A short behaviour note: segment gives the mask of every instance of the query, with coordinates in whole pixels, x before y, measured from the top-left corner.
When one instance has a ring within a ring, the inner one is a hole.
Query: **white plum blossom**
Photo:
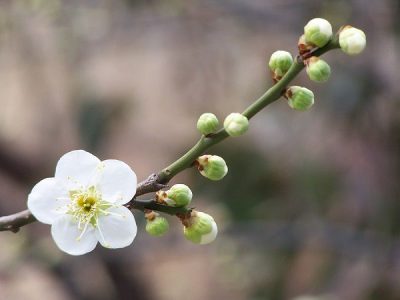
[[[67,153],[60,158],[57,164],[54,177],[44,179],[35,185],[28,197],[28,208],[38,221],[51,225],[51,234],[58,247],[63,251],[72,255],[81,255],[92,251],[99,241],[102,246],[109,248],[122,248],[130,245],[136,236],[137,228],[133,214],[124,205],[132,199],[136,192],[137,179],[136,175],[128,165],[121,161],[112,159],[101,161],[95,156],[83,150],[76,150]]]

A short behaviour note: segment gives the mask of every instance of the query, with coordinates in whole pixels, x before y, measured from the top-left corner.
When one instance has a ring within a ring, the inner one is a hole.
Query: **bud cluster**
[[[355,55],[361,53],[364,49],[366,45],[366,36],[362,30],[349,26],[343,26],[334,38],[331,24],[326,20],[322,18],[314,18],[307,23],[304,27],[304,34],[301,35],[298,42],[299,58],[303,61],[306,67],[306,72],[310,80],[319,83],[326,82],[329,78],[331,73],[331,69],[328,63],[324,60],[314,55],[314,52],[320,48],[327,46],[331,42],[335,47],[337,42],[344,53],[351,55]],[[304,111],[309,109],[314,103],[314,96],[312,91],[304,87],[293,86],[286,89],[285,96],[288,100],[289,106],[295,110]],[[273,53],[270,59],[269,66],[273,74],[273,79],[278,82],[290,68],[290,61],[293,65],[293,60],[290,54],[285,51],[280,50]]]
[[[310,80],[316,82],[325,82],[330,78],[331,68],[326,61],[318,57],[317,53],[324,53],[317,48],[340,46],[343,52],[352,55],[361,53],[366,45],[366,37],[363,31],[350,26],[343,26],[334,38],[332,27],[327,20],[320,18],[313,18],[304,27],[304,32],[300,37],[298,43],[299,55],[295,61],[289,52],[281,50],[275,51],[269,59],[268,65],[275,83],[283,79],[291,70],[298,71],[298,64],[303,62],[306,67],[306,72]],[[217,224],[211,215],[188,208],[192,200],[193,194],[189,187],[184,184],[176,184],[166,191],[161,190],[156,193],[156,202],[160,205],[164,205],[176,208],[178,212],[176,216],[180,219],[183,225],[183,233],[187,240],[197,244],[207,244],[215,240],[218,232]],[[229,114],[223,122],[223,130],[217,132],[220,125],[218,118],[213,113],[202,113],[197,122],[197,129],[203,136],[199,142],[206,142],[213,138],[214,133],[218,139],[225,133],[232,137],[237,137],[246,133],[249,127],[249,121],[246,115],[234,112]],[[193,164],[197,167],[201,175],[211,180],[215,181],[223,179],[228,174],[228,166],[221,156],[205,154],[197,158]],[[285,89],[283,95],[288,101],[288,105],[293,109],[299,111],[306,111],[314,105],[314,93],[306,87],[296,86],[291,86]],[[168,220],[153,211],[147,211],[145,215],[147,220],[146,231],[153,236],[162,236],[169,230]]]
[[[212,242],[216,238],[218,230],[217,231],[217,226],[213,218],[208,214],[191,209],[187,209],[185,213],[177,213],[176,215],[180,218],[183,225],[184,225],[183,231],[185,238],[197,244],[207,244]],[[174,184],[169,190],[163,191],[158,191],[156,194],[156,202],[160,204],[175,207],[186,207],[191,202],[193,194],[189,187],[183,184]],[[169,225],[167,219],[161,216],[156,212],[149,210],[145,212],[146,224],[146,231],[149,235],[157,237],[163,236],[169,229]],[[214,160],[211,155],[211,160]]]

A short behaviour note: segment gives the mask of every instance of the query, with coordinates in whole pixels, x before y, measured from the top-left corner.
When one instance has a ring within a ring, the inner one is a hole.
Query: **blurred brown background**
[[[214,112],[222,119],[230,112],[241,111],[271,85],[267,64],[270,54],[278,48],[295,53],[297,40],[308,20],[316,16],[328,19],[336,29],[347,23],[365,30],[368,47],[362,55],[350,57],[337,50],[324,56],[334,71],[327,84],[309,82],[304,71],[294,84],[307,86],[316,93],[316,105],[307,113],[294,112],[281,99],[253,119],[249,133],[244,137],[227,140],[210,152],[225,157],[230,169],[226,179],[216,183],[208,181],[192,170],[187,170],[172,181],[189,184],[195,193],[194,206],[215,216],[220,229],[219,238],[209,246],[192,245],[184,239],[179,222],[171,217],[171,232],[163,238],[152,238],[145,233],[142,213],[135,213],[140,230],[133,246],[120,250],[107,250],[99,247],[87,256],[73,257],[61,253],[51,239],[48,226],[37,223],[23,228],[18,234],[0,232],[0,299],[134,299],[139,300],[268,299],[327,300],[400,299],[400,156],[399,13],[399,0],[318,1],[294,0],[170,0],[70,0],[18,0],[0,2],[0,216],[26,209],[26,197],[33,185],[42,178],[52,176],[57,159],[68,150],[82,148],[93,152],[102,159],[114,158],[126,161],[142,179],[168,165],[197,140],[196,121],[202,112]]]

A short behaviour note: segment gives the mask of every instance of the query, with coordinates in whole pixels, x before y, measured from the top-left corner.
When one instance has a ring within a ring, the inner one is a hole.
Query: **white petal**
[[[107,215],[100,216],[98,220],[98,225],[96,229],[96,235],[99,241],[104,247],[111,248],[122,248],[130,245],[133,241],[135,237],[137,232],[137,228],[135,220],[133,215],[130,210],[122,206],[117,208],[110,208],[107,212],[111,213]]]
[[[57,164],[55,174],[55,178],[59,179],[60,181],[64,181],[69,189],[74,189],[87,187],[91,182],[93,178],[96,173],[97,168],[101,162],[98,158],[90,153],[83,150],[74,150],[63,155],[59,160]]]
[[[78,224],[73,220],[72,216],[68,215],[63,215],[54,222],[51,228],[51,232],[54,240],[58,247],[63,251],[71,255],[81,255],[89,252],[93,250],[96,246],[97,240],[94,227],[89,223],[86,230],[81,237],[82,231],[78,229]]]
[[[28,197],[27,205],[32,214],[42,223],[51,224],[57,219],[64,210],[65,207],[70,201],[68,194],[63,185],[58,182],[55,178],[47,178],[42,180],[34,186],[31,192]]]
[[[127,203],[132,199],[136,192],[137,179],[136,175],[132,169],[125,163],[121,161],[117,160],[110,160],[102,161],[100,169],[102,173],[97,184],[98,189],[101,191],[102,197],[105,200],[112,203],[123,204]]]
[[[208,244],[214,241],[217,235],[218,231],[218,230],[216,222],[213,221],[212,224],[212,229],[210,233],[203,235],[201,239],[200,244]]]

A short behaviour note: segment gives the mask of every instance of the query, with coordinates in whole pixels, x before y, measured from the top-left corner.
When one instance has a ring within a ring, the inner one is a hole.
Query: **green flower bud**
[[[305,39],[307,43],[310,43],[318,47],[322,47],[328,43],[332,36],[332,29],[331,25],[327,20],[320,18],[314,18],[308,22],[304,28]]]
[[[158,191],[156,194],[156,198],[157,202],[166,204],[170,206],[179,207],[183,207],[189,205],[192,199],[192,192],[189,187],[183,184],[174,184],[169,190],[165,191]]]
[[[344,52],[349,55],[355,55],[361,53],[364,49],[366,45],[366,37],[365,33],[361,30],[348,25],[349,26],[346,26],[342,29],[341,30],[339,34],[339,43],[342,50]]]
[[[150,218],[147,218],[146,228],[146,232],[151,235],[153,236],[157,236],[158,237],[164,235],[169,229],[169,224],[167,220],[163,217],[162,217],[155,213],[154,214],[153,212],[154,216]]]
[[[228,170],[228,168],[224,159],[218,156],[214,155],[202,155],[204,156],[200,156],[197,160],[197,165],[199,170],[201,174],[202,175],[208,179],[216,181],[222,179],[227,174]]]
[[[217,224],[211,216],[207,214],[202,212],[192,211],[190,218],[183,221],[185,225],[184,228],[184,235],[186,239],[194,243],[199,244],[206,244],[210,243],[215,240],[218,232]]]
[[[317,57],[313,56],[306,61],[306,65],[307,65],[306,71],[310,79],[311,80],[317,82],[324,82],[328,80],[330,76],[331,70],[329,65],[323,60]]]
[[[298,86],[292,86],[287,90],[286,94],[288,101],[289,106],[295,110],[304,111],[308,110],[314,103],[314,95],[312,91],[306,88]]]
[[[214,114],[210,113],[203,113],[199,118],[197,124],[197,128],[203,135],[207,135],[216,132],[218,128],[219,124],[219,122],[217,118]]]
[[[233,137],[239,136],[243,134],[247,131],[249,126],[249,122],[247,118],[241,114],[239,113],[231,113],[225,118],[224,123],[224,128],[229,135]]]
[[[293,59],[291,54],[289,52],[280,50],[279,51],[275,51],[271,56],[269,62],[269,67],[271,71],[276,75],[274,76],[282,77],[289,69],[293,63]]]
[[[192,199],[192,192],[189,187],[183,184],[174,184],[167,192],[166,190],[167,198],[167,203],[173,206],[182,207],[189,205]]]

